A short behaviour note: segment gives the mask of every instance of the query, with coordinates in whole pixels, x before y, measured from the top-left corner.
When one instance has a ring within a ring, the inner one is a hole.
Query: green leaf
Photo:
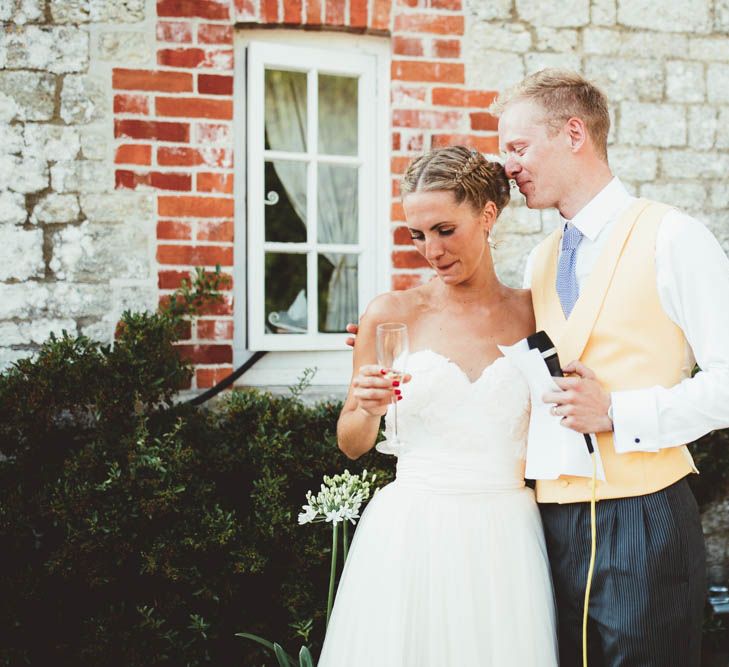
[[[299,667],[314,667],[313,659],[309,650],[306,646],[302,646],[299,655]]]
[[[240,633],[236,633],[235,637],[236,636],[248,639],[260,644],[272,651],[275,651],[273,643],[263,638],[253,634],[249,633],[242,632]]]
[[[287,655],[283,649],[278,643],[274,643],[274,651],[279,663],[279,667],[296,667],[295,663],[291,657]]]

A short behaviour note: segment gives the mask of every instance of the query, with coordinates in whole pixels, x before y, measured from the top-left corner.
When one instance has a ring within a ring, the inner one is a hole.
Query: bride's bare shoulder
[[[419,310],[428,300],[428,291],[425,285],[406,290],[394,291],[381,294],[374,298],[369,304],[363,316],[363,321],[365,320],[372,325],[389,321],[403,321],[407,323],[416,315]]]
[[[532,300],[531,291],[527,289],[510,289],[511,299],[510,313],[518,332],[515,332],[519,338],[535,332],[535,321]]]
[[[533,313],[532,296],[530,289],[513,289],[512,291],[515,301],[520,309],[528,313]]]

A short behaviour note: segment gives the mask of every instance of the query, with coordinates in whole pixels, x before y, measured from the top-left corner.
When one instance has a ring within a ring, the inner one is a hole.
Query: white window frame
[[[389,47],[382,40],[327,34],[325,41],[280,30],[273,35],[260,32],[243,36],[237,52],[236,74],[245,78],[236,89],[246,91],[236,99],[236,118],[246,117],[245,136],[236,139],[236,169],[236,183],[245,183],[247,193],[264,193],[264,158],[306,159],[313,166],[316,162],[360,165],[358,186],[359,212],[357,244],[343,246],[316,244],[316,224],[307,224],[307,242],[299,244],[281,244],[264,242],[264,197],[252,195],[240,200],[242,188],[237,188],[236,212],[244,212],[246,235],[245,244],[236,242],[235,298],[236,362],[247,352],[258,350],[277,351],[307,351],[342,350],[346,333],[268,334],[264,332],[264,259],[266,250],[307,253],[307,285],[316,285],[316,253],[327,252],[358,251],[358,295],[360,311],[377,294],[389,288],[390,272],[390,247],[389,203],[391,199],[389,160]],[[358,155],[353,158],[317,155],[316,122],[308,122],[307,153],[298,155],[264,150],[264,70],[266,66],[308,73],[308,119],[317,120],[316,73],[357,76],[359,80],[358,101]],[[307,303],[309,328],[317,329],[318,319],[316,299],[309,298]],[[307,218],[316,221],[316,196],[307,198]],[[308,173],[310,191],[315,189],[316,170],[310,166]],[[244,235],[240,223],[236,231],[237,242]]]

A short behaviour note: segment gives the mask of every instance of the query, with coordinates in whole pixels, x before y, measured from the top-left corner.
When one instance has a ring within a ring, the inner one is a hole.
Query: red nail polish
[[[384,369],[380,369],[380,373],[384,375],[386,374],[386,371]]]
[[[392,387],[399,387],[400,383],[400,382],[396,380],[397,381],[393,381],[392,385],[394,386]]]
[[[398,402],[400,399],[401,401],[403,397],[400,395],[398,395],[397,398]]]
[[[399,396],[401,395],[401,391],[397,389],[394,390],[395,395]]]

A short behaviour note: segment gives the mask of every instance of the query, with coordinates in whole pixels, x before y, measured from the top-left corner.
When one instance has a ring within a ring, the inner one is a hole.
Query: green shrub
[[[47,341],[33,360],[22,360],[0,376],[0,536],[3,570],[0,580],[0,664],[140,666],[253,665],[265,662],[257,648],[233,636],[243,628],[298,645],[297,628],[314,621],[310,644],[316,653],[323,634],[331,535],[324,526],[298,527],[296,517],[308,489],[318,485],[322,475],[380,465],[385,457],[372,454],[353,464],[337,451],[334,431],[340,404],[305,405],[299,398],[300,386],[283,398],[256,391],[232,391],[211,410],[172,404],[172,398],[189,379],[190,369],[173,346],[185,314],[201,302],[195,289],[171,302],[184,305],[156,314],[124,314],[113,347],[67,335]],[[198,291],[214,292],[211,286],[197,281]],[[377,470],[385,480],[392,471]]]
[[[729,430],[713,431],[689,446],[700,475],[690,475],[689,482],[701,509],[712,501],[726,496],[729,491]]]

